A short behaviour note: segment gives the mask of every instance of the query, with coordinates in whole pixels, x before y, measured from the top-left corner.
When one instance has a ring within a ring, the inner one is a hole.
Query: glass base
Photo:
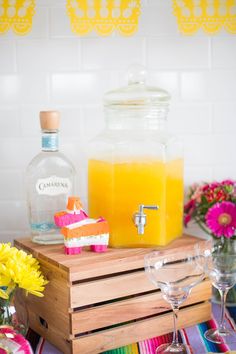
[[[172,354],[176,353],[181,354],[193,354],[193,352],[192,348],[188,345],[180,343],[176,344],[170,343],[165,343],[167,344],[163,344],[158,347],[157,348],[155,352],[157,354]]]
[[[63,235],[59,234],[60,233],[56,234],[48,233],[50,234],[46,234],[32,235],[32,242],[39,244],[47,245],[54,244],[62,244],[64,243],[64,239]]]
[[[236,336],[236,332],[232,330],[228,329],[221,330],[217,329],[209,329],[204,333],[204,337],[208,340],[214,343],[220,344],[224,343],[225,337],[229,336],[234,335]]]

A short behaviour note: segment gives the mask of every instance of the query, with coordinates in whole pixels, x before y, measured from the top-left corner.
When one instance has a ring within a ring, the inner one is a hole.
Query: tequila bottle
[[[54,222],[54,214],[59,211],[65,209],[67,202],[67,198],[75,193],[75,177],[76,173],[74,168],[70,161],[58,150],[58,132],[60,116],[58,111],[45,111],[40,113],[40,121],[42,132],[42,151],[32,159],[26,171],[27,188],[28,212],[32,237],[32,241],[41,244],[50,244],[63,243],[63,237]]]

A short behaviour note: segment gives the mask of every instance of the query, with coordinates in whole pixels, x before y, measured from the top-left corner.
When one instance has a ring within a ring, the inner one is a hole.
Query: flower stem
[[[210,232],[209,234],[209,232],[203,225],[200,221],[196,219],[196,222],[201,229],[206,233],[207,233],[207,234],[212,236]]]

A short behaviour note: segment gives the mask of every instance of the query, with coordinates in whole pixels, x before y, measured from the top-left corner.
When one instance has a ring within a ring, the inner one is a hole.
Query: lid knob
[[[132,64],[128,70],[128,83],[129,85],[140,84],[145,84],[146,80],[146,75],[147,73],[145,67],[140,64]]]

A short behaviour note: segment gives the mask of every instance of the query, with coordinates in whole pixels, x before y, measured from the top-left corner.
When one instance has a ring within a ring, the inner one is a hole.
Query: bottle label
[[[44,133],[46,134],[42,134],[42,149],[48,151],[54,151],[58,150],[58,134],[56,133]]]
[[[36,187],[37,193],[41,195],[45,195],[54,196],[62,194],[69,194],[71,190],[72,184],[71,186],[71,181],[67,178],[63,178],[55,176],[50,176],[49,178],[39,179],[38,179],[36,183]]]

